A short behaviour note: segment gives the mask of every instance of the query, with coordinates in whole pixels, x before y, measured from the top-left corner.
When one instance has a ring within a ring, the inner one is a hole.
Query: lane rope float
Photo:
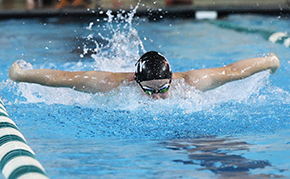
[[[263,37],[264,39],[269,41],[273,43],[282,44],[286,47],[289,48],[290,46],[290,37],[289,33],[285,32],[277,32],[269,31],[261,29],[250,28],[242,27],[236,24],[231,24],[233,23],[221,20],[219,21],[209,21],[210,24],[218,26],[218,27],[230,30],[233,30],[237,32],[244,33],[253,34],[257,34]]]
[[[283,43],[284,46],[288,48],[290,47],[290,36],[285,32],[276,32],[272,34],[271,34],[268,40],[272,42],[273,43]]]
[[[28,145],[26,140],[22,134],[19,130],[15,123],[9,116],[3,102],[0,98],[0,157],[1,163],[0,161],[0,166],[3,176],[7,179],[49,179],[46,174],[45,170],[38,160],[37,160],[33,151]]]

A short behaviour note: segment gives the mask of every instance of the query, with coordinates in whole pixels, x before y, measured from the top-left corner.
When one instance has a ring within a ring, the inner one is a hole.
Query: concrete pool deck
[[[230,14],[251,14],[284,15],[288,15],[290,12],[290,0],[275,0],[275,2],[268,0],[201,0],[165,0],[161,1],[148,0],[140,3],[135,16],[146,16],[157,21],[161,17],[159,16],[173,18],[194,18],[197,11],[215,11],[219,17]],[[40,5],[36,3],[34,9],[28,9],[25,1],[14,1],[2,0],[0,4],[0,19],[23,18],[48,17],[105,17],[107,9],[111,9],[115,13],[121,9],[129,11],[138,4],[139,1],[135,0],[117,0],[117,4],[112,0],[91,0],[91,3],[86,7],[74,7],[70,6],[60,9],[56,9],[55,7],[58,1],[51,1],[51,3],[47,5],[43,4]],[[173,5],[167,2],[177,1],[177,4]],[[40,3],[40,0],[37,1]]]

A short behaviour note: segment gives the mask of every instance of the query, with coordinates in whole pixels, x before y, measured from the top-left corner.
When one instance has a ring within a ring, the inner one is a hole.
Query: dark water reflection
[[[28,138],[30,145],[37,155],[38,160],[42,163],[48,174],[51,178],[60,179],[64,178],[77,179],[84,178],[88,179],[103,178],[136,178],[140,179],[155,178],[221,178],[225,179],[240,178],[285,178],[289,177],[289,136],[274,135],[256,136],[235,137],[208,137],[189,139],[163,140],[117,140],[105,138],[101,139],[85,138],[63,138],[63,137],[47,139]]]
[[[283,178],[285,177],[281,175],[269,174],[251,174],[250,170],[257,169],[261,169],[272,166],[270,162],[266,160],[262,160],[250,159],[243,156],[244,153],[250,152],[250,148],[251,144],[232,138],[223,138],[207,137],[209,138],[204,138],[188,140],[169,141],[164,143],[167,149],[178,151],[186,152],[189,160],[179,159],[174,159],[173,161],[178,163],[182,163],[185,165],[200,165],[202,168],[199,170],[208,170],[214,173],[219,177],[224,178]]]

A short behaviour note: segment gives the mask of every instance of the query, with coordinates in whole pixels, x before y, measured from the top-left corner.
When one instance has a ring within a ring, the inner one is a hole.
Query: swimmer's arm
[[[9,75],[10,79],[16,82],[22,82],[35,83],[47,86],[56,87],[67,87],[72,88],[79,91],[91,93],[102,92],[106,92],[111,90],[119,86],[122,82],[126,80],[131,81],[133,78],[133,73],[114,73],[110,72],[90,71],[84,71],[72,72],[57,70],[47,69],[21,70],[16,61],[11,67],[9,71]]]
[[[269,69],[271,74],[273,74],[277,71],[280,66],[280,62],[277,56],[273,53],[266,57],[262,57],[242,60],[228,65],[220,68],[202,69],[189,71],[182,74],[184,79],[189,85],[194,86],[198,89],[202,91],[206,91],[220,86],[228,82],[242,79],[259,72]]]

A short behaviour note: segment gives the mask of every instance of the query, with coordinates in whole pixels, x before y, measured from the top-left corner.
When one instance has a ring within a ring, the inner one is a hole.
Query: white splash
[[[32,64],[28,63],[22,59],[20,60],[17,61],[17,62],[22,70],[28,70],[33,69],[33,68]]]
[[[136,29],[132,27],[133,18],[139,5],[137,5],[132,11],[126,14],[125,15],[123,11],[115,16],[113,15],[111,10],[108,10],[106,13],[108,17],[107,20],[106,27],[110,32],[107,34],[112,34],[109,38],[99,32],[96,34],[91,34],[85,38],[95,44],[95,49],[89,49],[85,44],[83,55],[87,54],[88,50],[95,52],[95,53],[91,55],[96,62],[94,66],[93,66],[95,70],[119,72],[121,71],[125,72],[132,71],[134,67],[135,62],[139,59],[139,52],[144,53],[145,49]],[[106,45],[99,43],[91,37],[96,36],[100,39],[107,42]],[[93,29],[90,22],[89,30]]]

